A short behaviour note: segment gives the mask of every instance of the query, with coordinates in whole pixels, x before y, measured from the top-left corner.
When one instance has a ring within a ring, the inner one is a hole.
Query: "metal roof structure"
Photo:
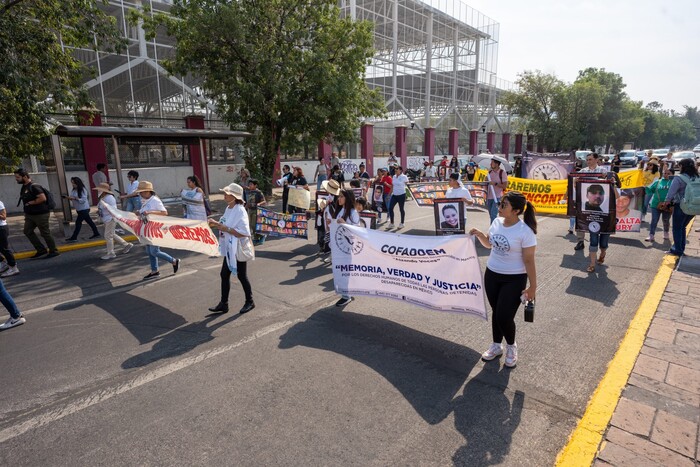
[[[55,133],[60,136],[65,137],[121,137],[144,138],[161,138],[175,140],[182,138],[224,139],[245,137],[252,136],[247,132],[242,131],[195,129],[171,128],[145,128],[123,127],[87,126],[71,126],[61,125],[56,128]]]

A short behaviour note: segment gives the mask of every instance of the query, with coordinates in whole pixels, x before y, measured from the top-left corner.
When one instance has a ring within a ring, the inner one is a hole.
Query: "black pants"
[[[282,204],[282,212],[285,213],[287,212],[288,199],[289,193],[289,189],[286,185],[283,187]]]
[[[0,253],[5,259],[7,263],[10,267],[16,266],[16,261],[12,252],[9,248],[9,243],[8,239],[9,235],[9,230],[7,225],[3,225],[5,226],[0,226]]]
[[[70,238],[74,240],[78,237],[82,226],[82,222],[85,221],[92,230],[94,235],[98,237],[99,232],[96,226],[90,217],[90,209],[83,210],[77,211],[77,217],[74,231]]]
[[[515,316],[521,303],[520,297],[527,284],[527,274],[502,274],[496,273],[487,268],[484,277],[484,287],[487,298],[492,309],[492,326],[493,342],[500,343],[505,336],[507,344],[512,345],[515,343],[516,326],[515,323]]]
[[[237,272],[237,276],[244,290],[246,302],[249,302],[253,300],[252,295],[252,291],[250,283],[247,277],[247,262],[242,262],[236,261]],[[231,271],[227,263],[227,259],[224,258],[220,274],[221,280],[221,303],[228,303],[228,301],[230,290],[230,283]]]
[[[401,222],[403,225],[405,218],[405,211],[404,206],[406,198],[405,194],[400,195],[392,195],[391,197],[389,209],[390,223],[394,224],[394,205],[398,204],[401,217]]]

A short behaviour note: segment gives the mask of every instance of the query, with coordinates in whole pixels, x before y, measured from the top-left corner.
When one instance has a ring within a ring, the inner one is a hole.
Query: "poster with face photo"
[[[360,217],[360,226],[368,229],[372,229],[376,230],[377,226],[377,214],[373,212],[368,212],[364,211],[359,213]]]
[[[384,212],[386,211],[383,198],[384,186],[383,184],[377,184],[373,186],[372,203],[375,211],[380,212]]]
[[[595,180],[600,178],[604,179],[606,175],[598,173],[588,173],[583,172],[579,173],[570,173],[567,178],[568,179],[567,188],[567,211],[566,215],[573,218],[576,214],[576,193],[575,186],[581,179],[588,179]]]
[[[442,235],[465,234],[465,217],[464,202],[460,199],[444,198],[434,200],[433,204],[435,220],[436,235]]]
[[[616,209],[617,221],[616,230],[626,232],[640,232],[641,228],[642,208],[646,191],[642,188],[636,188],[621,190],[616,202]]]
[[[446,180],[447,178],[447,172],[448,168],[446,166],[442,166],[442,165],[438,167],[438,176],[439,180]]]
[[[602,233],[611,234],[616,232],[616,205],[614,192],[615,188],[614,183],[609,180],[592,180],[582,179],[576,185],[576,206],[577,210],[576,219],[576,230],[593,233]]]

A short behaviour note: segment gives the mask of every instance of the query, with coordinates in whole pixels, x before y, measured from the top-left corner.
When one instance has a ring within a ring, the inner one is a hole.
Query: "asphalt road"
[[[643,234],[614,235],[605,265],[595,274],[586,274],[587,257],[573,250],[575,239],[566,235],[568,219],[541,218],[537,259],[539,289],[535,323],[524,323],[521,314],[516,318],[520,358],[517,369],[507,371],[500,362],[482,363],[478,356],[490,344],[490,324],[474,318],[425,310],[388,299],[359,297],[342,311],[336,308],[330,268],[317,260],[314,240],[268,239],[249,268],[257,308],[245,315],[208,316],[206,308],[218,302],[220,260],[176,251],[183,260],[180,272],[173,276],[169,265],[162,266],[163,278],[143,284],[149,265],[142,246],[108,263],[100,260],[101,251],[91,249],[68,253],[54,259],[21,261],[21,274],[4,282],[28,318],[26,325],[0,333],[0,465],[471,465],[551,465],[576,424],[654,276],[664,249],[642,243]],[[405,233],[428,235],[432,232],[432,211],[409,204]],[[487,228],[488,215],[470,211],[468,225]],[[234,281],[231,294],[232,311],[244,304],[240,285]],[[487,251],[477,247],[484,264]]]

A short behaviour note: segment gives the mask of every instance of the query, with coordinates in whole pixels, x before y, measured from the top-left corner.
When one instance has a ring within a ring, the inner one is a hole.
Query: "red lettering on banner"
[[[184,226],[171,226],[170,231],[174,238],[181,240],[191,240],[211,245],[216,244],[216,240],[211,231],[203,227],[192,228]]]
[[[163,235],[160,229],[164,226],[162,223],[150,221],[145,224],[143,235],[144,237],[159,238],[163,238]]]

